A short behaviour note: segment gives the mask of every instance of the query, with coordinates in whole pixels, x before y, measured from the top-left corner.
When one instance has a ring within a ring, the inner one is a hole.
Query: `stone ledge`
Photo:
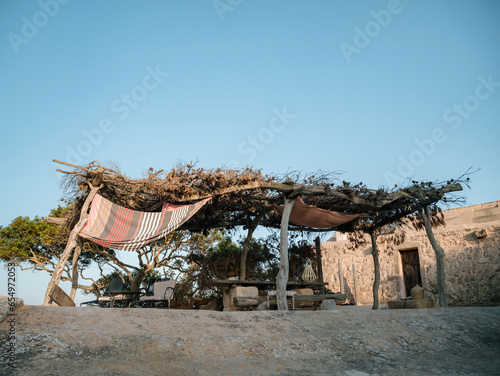
[[[427,299],[420,299],[418,300],[404,300],[388,301],[388,308],[391,309],[413,309],[434,308],[435,304],[433,300]]]
[[[15,304],[11,306],[12,302],[9,302],[9,297],[4,296],[0,296],[0,322],[2,322],[6,320],[9,315],[15,312],[15,310],[23,306],[24,304],[23,300],[21,298],[15,297],[14,303]]]

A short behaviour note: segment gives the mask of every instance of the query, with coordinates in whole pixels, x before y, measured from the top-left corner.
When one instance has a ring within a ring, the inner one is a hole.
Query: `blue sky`
[[[0,91],[2,138],[0,174],[4,177],[0,226],[7,226],[16,216],[46,216],[63,195],[52,158],[82,164],[95,160],[104,163],[113,161],[130,177],[139,177],[150,167],[169,169],[178,161],[199,161],[199,165],[208,168],[249,165],[270,174],[289,171],[343,171],[342,180],[366,183],[369,187],[392,186],[410,178],[435,181],[457,177],[473,165],[482,169],[471,177],[473,188],[464,192],[469,205],[499,200],[500,70],[500,2],[492,1],[305,1],[223,0],[209,1],[92,1],[70,0],[10,1],[0,1]],[[46,287],[44,275],[20,273],[20,296],[34,277]]]

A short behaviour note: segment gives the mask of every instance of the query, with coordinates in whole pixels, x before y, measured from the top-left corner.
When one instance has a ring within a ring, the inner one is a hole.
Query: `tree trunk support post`
[[[431,245],[434,250],[436,258],[437,280],[437,292],[439,297],[439,301],[440,307],[447,307],[448,305],[446,286],[445,278],[444,261],[445,257],[444,250],[438,243],[432,231],[431,216],[428,206],[423,207],[425,208],[419,210],[419,214],[422,219],[429,240]]]
[[[242,249],[240,261],[240,272],[239,279],[243,281],[246,280],[246,263],[248,252],[248,251],[255,227],[249,227],[248,230],[247,236],[242,247]]]
[[[279,311],[286,311],[288,310],[286,294],[286,286],[288,281],[289,271],[288,248],[288,229],[289,217],[296,200],[285,198],[284,207],[281,222],[280,256],[280,266],[276,281],[276,292],[277,306]]]
[[[247,236],[242,247],[242,251],[240,261],[240,271],[239,280],[246,280],[246,262],[249,248],[253,234],[258,225],[264,216],[264,213],[261,213],[253,222],[249,221],[248,225],[248,229]]]
[[[70,298],[74,301],[78,287],[79,272],[78,265],[78,260],[82,250],[82,239],[79,237],[77,237],[77,244],[75,248],[73,253],[72,266],[72,286],[70,296]]]
[[[338,266],[339,284],[339,289],[341,294],[343,294],[345,293],[344,286],[344,279],[342,263],[342,259],[340,258],[339,258],[338,262]]]
[[[319,236],[315,238],[316,257],[317,261],[318,277],[318,281],[320,282],[324,282],[323,277],[322,258],[321,249],[320,238]],[[325,287],[323,286],[321,287],[320,288],[320,293],[323,294],[325,293]]]
[[[43,303],[43,305],[49,305],[51,301],[51,297],[54,287],[58,285],[61,278],[64,267],[72,251],[78,244],[77,240],[78,234],[83,228],[88,218],[88,209],[91,202],[97,192],[102,186],[94,186],[89,182],[90,191],[82,207],[80,214],[80,218],[74,230],[70,234],[68,241],[59,261],[53,273],[47,288]]]
[[[368,234],[370,234],[372,245],[372,253],[374,264],[374,271],[373,294],[373,304],[372,309],[375,310],[379,308],[379,295],[380,275],[380,271],[379,252],[376,240],[377,236],[373,230]]]
[[[355,305],[358,305],[359,303],[359,290],[357,281],[357,277],[356,266],[353,262],[352,266],[353,274],[353,283],[354,291],[353,296],[354,294],[354,301]]]

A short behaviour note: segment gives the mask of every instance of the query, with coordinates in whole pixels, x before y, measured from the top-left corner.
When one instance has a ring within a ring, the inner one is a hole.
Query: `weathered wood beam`
[[[296,305],[300,306],[323,301],[329,299],[333,299],[337,303],[341,304],[345,302],[346,298],[346,294],[318,294],[316,295],[295,295],[294,299]],[[235,297],[233,302],[235,306],[240,307],[255,306],[267,301],[267,296],[260,296],[256,297]],[[274,296],[270,296],[268,301],[272,304],[276,304],[278,299]],[[287,303],[291,303],[291,298]]]
[[[285,198],[284,207],[281,222],[280,256],[280,266],[276,280],[276,299],[277,297],[278,310],[283,311],[287,311],[288,309],[286,295],[286,285],[288,281],[289,273],[288,246],[288,227],[289,217],[296,200]]]
[[[427,236],[432,247],[435,253],[436,259],[437,279],[436,284],[437,292],[439,297],[439,301],[440,307],[448,307],[447,292],[445,278],[445,270],[444,265],[445,255],[444,250],[438,243],[434,235],[432,228],[431,219],[431,215],[428,206],[423,207],[425,208],[419,210],[419,214],[423,221]]]
[[[93,185],[81,209],[79,221],[76,226],[75,231],[71,231],[68,241],[56,267],[53,272],[52,276],[47,288],[43,303],[43,305],[49,305],[51,300],[51,296],[56,286],[58,286],[65,264],[74,248],[77,246],[77,235],[84,226],[87,220],[88,216],[87,210],[92,200],[97,192],[102,186],[93,187]]]
[[[315,240],[316,258],[318,273],[318,282],[324,282],[323,277],[322,259],[321,246],[320,238],[318,235]],[[321,294],[325,292],[325,288],[321,286],[320,290]]]
[[[369,234],[371,238],[372,246],[372,255],[374,263],[374,271],[373,294],[373,303],[372,310],[378,309],[379,305],[379,295],[380,275],[380,271],[379,252],[376,240],[377,238],[375,231],[371,231]]]
[[[42,221],[47,223],[61,226],[66,224],[66,218],[50,217],[44,217]]]
[[[244,243],[242,247],[240,259],[240,268],[239,279],[243,281],[246,280],[246,263],[248,251],[253,234],[257,226],[257,224],[253,226],[251,224],[248,228],[247,235],[245,239]]]
[[[326,185],[310,186],[296,183],[294,184],[287,184],[275,182],[259,182],[258,181],[241,186],[236,186],[227,188],[207,194],[201,195],[194,195],[187,197],[182,197],[177,201],[182,202],[193,201],[240,191],[258,189],[267,189],[276,190],[285,193],[293,193],[293,197],[297,197],[297,195],[321,195],[340,198],[355,204],[362,205],[376,209],[381,208],[401,198],[418,198],[402,190],[388,194],[386,198],[382,199],[377,203],[352,195],[353,196],[337,191]],[[443,194],[463,190],[463,188],[458,182],[438,189],[441,198]]]
[[[265,214],[266,213],[262,213],[253,221],[249,221],[247,224],[247,235],[243,244],[242,249],[240,260],[240,272],[239,279],[243,281],[246,280],[246,262],[249,248],[252,238],[254,232],[257,227]]]
[[[248,190],[262,189],[265,190],[273,190],[288,194],[288,198],[295,198],[300,195],[309,196],[315,196],[319,195],[339,198],[357,205],[362,205],[372,209],[374,211],[394,202],[395,201],[402,198],[409,199],[419,199],[405,188],[389,194],[378,202],[374,202],[357,196],[353,194],[348,194],[340,192],[328,185],[308,185],[297,183],[289,184],[277,182],[255,181],[251,183],[239,186],[233,186],[205,194],[200,194],[182,197],[177,200],[178,203],[192,201]],[[100,169],[103,173],[103,177],[106,182],[117,178],[124,179],[132,183],[135,181],[124,176],[116,171],[101,167]],[[441,198],[444,194],[463,190],[462,186],[458,183],[454,183],[440,188],[435,189],[437,199]],[[95,173],[100,171],[53,159],[54,162],[69,166],[86,172]],[[107,171],[113,172],[115,174],[105,173]],[[71,173],[66,171],[59,171],[65,173]],[[268,198],[262,197],[263,201]],[[276,199],[272,198],[273,202]]]
[[[59,160],[53,159],[53,162],[65,165],[81,170],[93,173],[97,172],[97,171],[73,164],[66,162],[61,161]],[[67,173],[68,172],[63,172],[65,173]],[[60,171],[62,172],[64,171]]]
[[[82,238],[78,237],[77,238],[77,244],[75,248],[74,249],[72,263],[72,286],[70,294],[70,298],[74,301],[78,287],[79,272],[78,267],[78,260],[82,250]]]
[[[119,177],[128,181],[132,182],[133,180],[126,177],[118,172],[101,166],[96,170],[91,169],[66,162],[60,161],[53,158],[53,162],[65,165],[84,171],[94,174],[102,173],[102,180],[110,182]],[[66,171],[57,169],[56,171],[67,174],[71,174],[83,176],[85,175],[73,171],[73,172]],[[106,173],[106,171],[110,171],[115,174]]]

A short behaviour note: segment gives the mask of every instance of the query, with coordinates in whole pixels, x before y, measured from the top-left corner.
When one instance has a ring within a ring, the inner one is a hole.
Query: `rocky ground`
[[[274,311],[227,312],[163,309],[129,309],[73,308],[34,306],[22,306],[15,311],[15,327],[17,342],[15,346],[16,368],[9,367],[7,336],[11,326],[4,307],[3,321],[0,325],[0,347],[2,351],[0,374],[27,375],[295,375],[496,375],[500,374],[500,307],[458,308],[410,310],[372,310],[368,307],[342,306],[332,311],[293,311],[285,313]]]

